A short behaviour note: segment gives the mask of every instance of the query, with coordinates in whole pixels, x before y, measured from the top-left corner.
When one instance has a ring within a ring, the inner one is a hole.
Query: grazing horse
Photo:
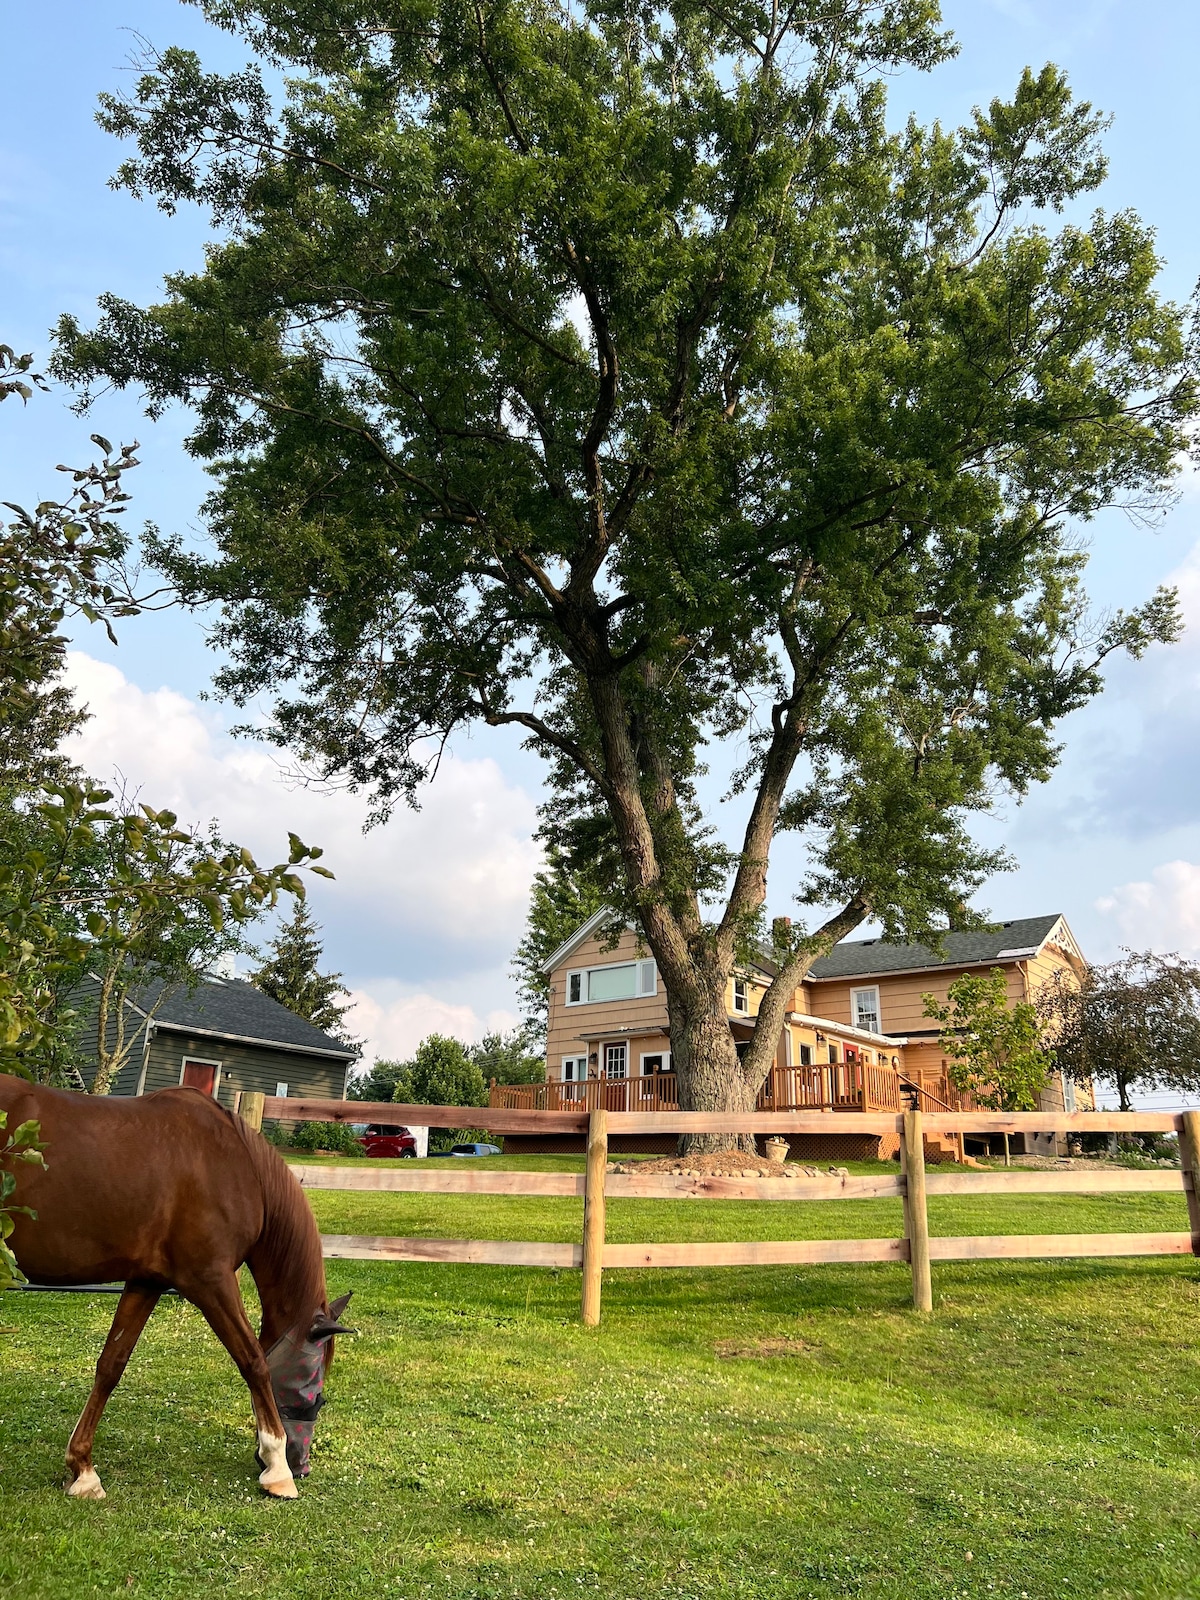
[[[67,1446],[68,1494],[95,1500],[105,1495],[91,1458],[95,1428],[161,1293],[172,1287],[201,1311],[237,1366],[250,1391],[256,1427],[261,1488],[275,1498],[295,1498],[294,1475],[308,1472],[308,1445],[332,1348],[345,1299],[329,1307],[319,1233],[305,1195],[285,1163],[259,1133],[195,1088],[169,1088],[140,1097],[98,1098],[36,1086],[9,1075],[0,1075],[0,1104],[11,1128],[30,1118],[40,1122],[47,1167],[18,1166],[15,1201],[35,1209],[37,1218],[18,1217],[10,1242],[22,1271],[32,1283],[53,1286],[122,1281],[125,1285],[96,1372],[94,1387]],[[254,1278],[264,1312],[259,1335],[254,1337],[236,1277],[244,1262]]]

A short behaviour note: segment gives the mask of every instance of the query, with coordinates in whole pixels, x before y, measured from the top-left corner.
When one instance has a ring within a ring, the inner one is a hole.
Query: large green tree
[[[273,107],[260,65],[219,77],[182,49],[154,57],[125,99],[105,99],[101,122],[137,145],[117,181],[168,209],[197,200],[224,231],[200,272],[171,276],[163,303],[144,309],[108,296],[95,329],[62,321],[56,370],[78,384],[140,385],[153,412],[179,401],[198,415],[190,447],[216,474],[207,516],[215,553],[162,545],[156,554],[190,602],[220,605],[221,691],[275,703],[270,736],[388,805],[419,790],[443,741],[475,722],[518,727],[550,764],[550,833],[609,871],[617,909],[637,921],[664,977],[683,1105],[752,1107],[796,984],[812,960],[870,916],[891,935],[930,936],[1002,860],[971,841],[970,815],[1050,774],[1056,721],[1100,690],[1102,659],[1177,631],[1170,594],[1093,626],[1086,613],[1077,525],[1114,503],[1151,511],[1168,485],[1197,397],[1182,314],[1156,296],[1153,238],[1129,212],[1051,228],[1040,221],[1101,183],[1100,118],[1049,65],[958,129],[886,123],[886,78],[948,55],[935,0],[796,0],[796,4],[517,0],[200,0],[202,10],[287,74],[286,103]],[[724,1010],[725,981],[741,950],[770,937],[778,973],[740,1062]],[[806,834],[809,866],[789,888],[810,916],[764,925],[771,846],[783,828]],[[743,831],[728,848],[701,807],[699,780],[715,748],[729,752]]]

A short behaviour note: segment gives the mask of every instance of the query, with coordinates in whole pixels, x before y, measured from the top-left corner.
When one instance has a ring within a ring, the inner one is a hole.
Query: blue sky
[[[94,629],[80,631],[71,674],[94,713],[79,754],[99,777],[117,769],[149,799],[198,820],[215,814],[230,833],[271,857],[290,826],[325,846],[339,881],[313,891],[329,954],[360,998],[359,1027],[381,1049],[402,1051],[435,1026],[466,1035],[515,1015],[507,958],[519,935],[535,852],[530,841],[541,769],[508,738],[485,733],[462,741],[423,809],[363,838],[358,799],[301,792],[262,750],[229,741],[225,708],[199,700],[213,668],[199,621],[174,613],[126,624],[116,651]],[[1113,669],[1105,697],[1064,724],[1065,757],[1052,782],[987,826],[1018,858],[1020,869],[989,884],[979,900],[1000,917],[1063,910],[1089,953],[1104,959],[1122,944],[1200,950],[1200,482],[1185,476],[1178,505],[1153,532],[1113,515],[1091,526],[1091,587],[1099,605],[1131,604],[1167,578],[1181,583],[1191,629],[1180,646]],[[206,218],[195,212],[169,218],[106,185],[121,151],[92,121],[97,94],[127,82],[139,39],[196,46],[208,67],[240,65],[244,50],[175,0],[58,0],[34,6],[5,5],[6,93],[0,101],[0,340],[46,356],[48,327],[63,310],[89,320],[104,290],[144,302],[156,297],[164,272],[199,265],[207,235]],[[1009,95],[1023,66],[1057,61],[1077,91],[1115,118],[1106,140],[1111,174],[1097,202],[1109,210],[1132,206],[1158,231],[1166,293],[1185,301],[1200,276],[1200,217],[1193,174],[1200,135],[1194,68],[1200,56],[1200,7],[1177,0],[953,0],[944,11],[962,46],[958,59],[929,77],[902,75],[892,84],[893,107],[955,124],[995,94]],[[90,458],[89,431],[141,442],[143,465],[131,480],[137,518],[197,534],[206,478],[182,448],[183,418],[147,421],[131,396],[104,396],[86,422],[69,413],[69,396],[56,391],[24,409],[5,405],[0,432],[0,491],[5,499],[39,499],[56,490],[55,463]],[[787,851],[781,852],[772,882],[773,911],[788,911]]]

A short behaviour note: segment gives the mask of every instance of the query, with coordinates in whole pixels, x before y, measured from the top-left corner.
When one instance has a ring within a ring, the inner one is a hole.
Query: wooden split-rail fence
[[[604,1269],[887,1262],[908,1263],[915,1309],[932,1310],[932,1263],[942,1261],[1200,1254],[1200,1113],[1047,1113],[947,1112],[943,1114],[781,1113],[718,1114],[671,1111],[637,1113],[458,1108],[282,1098],[245,1094],[241,1114],[256,1127],[265,1119],[332,1121],[447,1128],[486,1124],[490,1133],[587,1133],[584,1174],[465,1169],[449,1162],[438,1168],[298,1165],[292,1168],[304,1188],[382,1192],[583,1197],[584,1215],[580,1242],[403,1238],[387,1236],[323,1236],[324,1254],[335,1259],[511,1265],[582,1269],[582,1322],[599,1323]],[[901,1134],[900,1174],[792,1179],[608,1172],[608,1138],[611,1133],[833,1134],[846,1131]],[[810,1201],[892,1198],[903,1200],[902,1238],[731,1242],[608,1243],[604,1209],[608,1198]],[[930,1196],[1098,1194],[1134,1192],[1184,1193],[1188,1210],[1189,1232],[931,1237],[927,1201]],[[1050,1132],[1067,1135],[1122,1132],[1178,1132],[1182,1157],[1180,1170],[997,1170],[926,1173],[925,1140],[940,1135]]]

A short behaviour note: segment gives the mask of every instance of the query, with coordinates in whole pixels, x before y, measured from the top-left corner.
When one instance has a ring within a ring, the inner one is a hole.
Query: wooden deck
[[[856,1062],[773,1067],[757,1097],[756,1110],[760,1112],[898,1112],[904,1109],[901,1077],[893,1068]],[[674,1073],[656,1073],[617,1079],[597,1078],[575,1083],[554,1081],[522,1085],[491,1085],[489,1105],[493,1108],[511,1110],[590,1112],[599,1108],[616,1114],[679,1110],[678,1081]]]

